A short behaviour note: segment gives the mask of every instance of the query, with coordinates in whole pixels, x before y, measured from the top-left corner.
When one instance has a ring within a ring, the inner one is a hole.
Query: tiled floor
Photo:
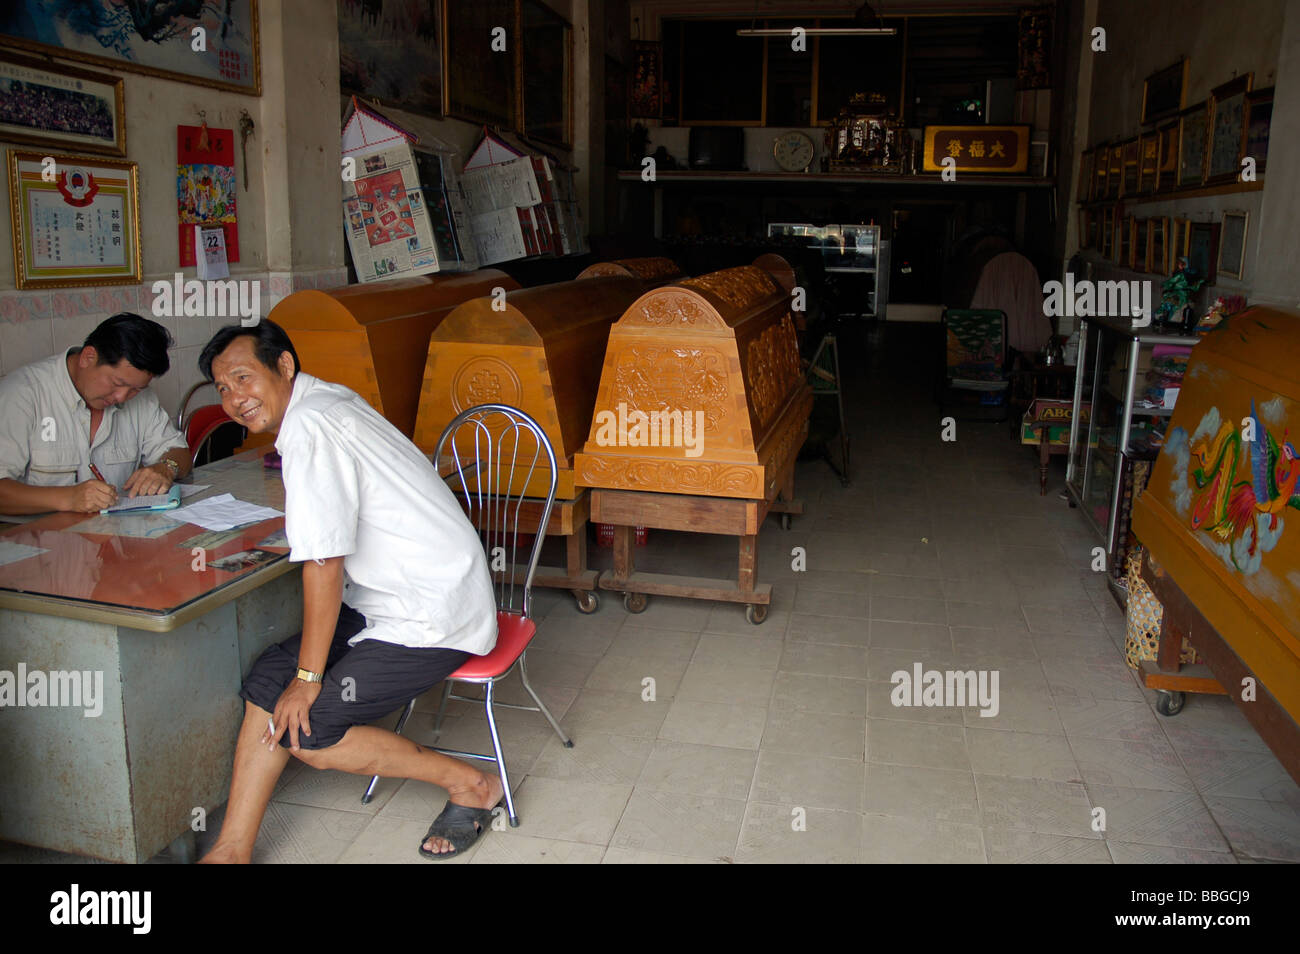
[[[957,441],[945,444],[926,380],[906,377],[905,355],[923,367],[937,349],[928,333],[891,330],[890,361],[863,361],[847,347],[842,364],[868,370],[853,387],[853,484],[844,489],[822,462],[800,464],[797,483],[808,512],[784,532],[772,517],[761,534],[760,579],[774,584],[769,620],[754,627],[737,607],[657,597],[637,616],[606,594],[597,614],[580,616],[568,595],[538,590],[539,635],[529,655],[531,677],[576,744],[566,751],[537,714],[505,711],[500,716],[522,827],[489,832],[460,862],[1023,862],[1102,863],[1300,861],[1300,790],[1231,703],[1220,697],[1191,696],[1181,715],[1162,719],[1123,661],[1124,620],[1101,578],[1087,567],[1094,542],[1079,515],[1057,497],[1064,471],[1057,463],[1048,496],[1039,497],[1035,455],[1008,440],[1006,426],[958,423]],[[359,801],[366,780],[290,763],[262,827],[255,862],[422,862],[415,849],[446,793],[423,782],[384,780],[369,807]],[[899,707],[891,703],[891,674],[920,662],[924,670],[982,670],[999,673],[998,713],[985,718],[979,708]],[[638,559],[643,568],[720,577],[735,560],[735,540],[653,531]],[[488,744],[482,709],[454,703],[438,744],[485,749]],[[0,844],[0,860],[66,860],[66,856]],[[416,739],[433,741],[431,704],[407,728]],[[794,547],[805,550],[807,571],[792,570]],[[513,679],[502,696],[516,702],[523,691]]]

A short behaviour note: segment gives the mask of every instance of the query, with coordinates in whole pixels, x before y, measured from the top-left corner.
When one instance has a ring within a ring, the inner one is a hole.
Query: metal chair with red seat
[[[182,400],[175,424],[185,437],[192,459],[192,464],[198,466],[206,450],[207,456],[206,463],[228,456],[247,436],[246,429],[228,416],[220,404],[202,405],[187,413],[190,400],[200,388],[215,386],[210,382],[201,382],[188,389]],[[219,445],[228,452],[213,454],[214,449]]]
[[[492,755],[427,746],[435,751],[456,757],[497,762],[511,827],[519,826],[493,706],[541,712],[567,748],[574,746],[528,681],[525,656],[537,629],[529,614],[531,586],[557,489],[556,461],[552,445],[538,422],[514,407],[488,404],[470,408],[457,415],[441,433],[433,459],[441,469],[447,443],[454,474],[451,484],[483,541],[498,606],[496,646],[488,655],[472,657],[446,679],[434,729],[439,732],[448,700],[483,703],[494,750]],[[517,668],[534,707],[495,701],[494,689]],[[545,499],[524,497],[524,492],[539,465],[548,467],[549,487]],[[452,694],[454,682],[483,685],[483,699]],[[400,734],[417,701],[411,699],[394,729]],[[373,776],[362,799],[363,803],[371,801],[379,776]],[[529,552],[526,567],[517,566],[516,555],[521,544]]]

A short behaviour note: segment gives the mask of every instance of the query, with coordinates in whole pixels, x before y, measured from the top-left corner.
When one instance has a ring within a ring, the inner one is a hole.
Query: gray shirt
[[[93,462],[108,483],[120,488],[139,466],[157,463],[168,450],[188,446],[159,403],[156,396],[146,388],[124,403],[106,408],[92,445],[90,438],[91,412],[76,389],[67,368],[66,351],[26,366],[0,379],[0,478],[10,478],[32,486],[72,486],[93,478],[90,466]]]

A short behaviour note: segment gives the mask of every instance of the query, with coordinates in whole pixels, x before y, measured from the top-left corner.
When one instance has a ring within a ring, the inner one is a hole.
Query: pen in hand
[[[107,484],[112,492],[114,501],[116,501],[117,496],[117,488],[115,487],[107,481],[97,467],[92,462],[89,467],[89,468],[95,478],[101,482]]]

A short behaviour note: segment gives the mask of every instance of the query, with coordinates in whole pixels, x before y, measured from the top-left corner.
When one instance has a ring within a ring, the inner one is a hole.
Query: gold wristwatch
[[[168,468],[173,480],[176,478],[179,472],[179,465],[172,459],[168,457],[164,457],[160,462],[164,463]]]
[[[303,668],[297,668],[296,678],[309,683],[318,683],[322,682],[323,674],[312,672]]]

